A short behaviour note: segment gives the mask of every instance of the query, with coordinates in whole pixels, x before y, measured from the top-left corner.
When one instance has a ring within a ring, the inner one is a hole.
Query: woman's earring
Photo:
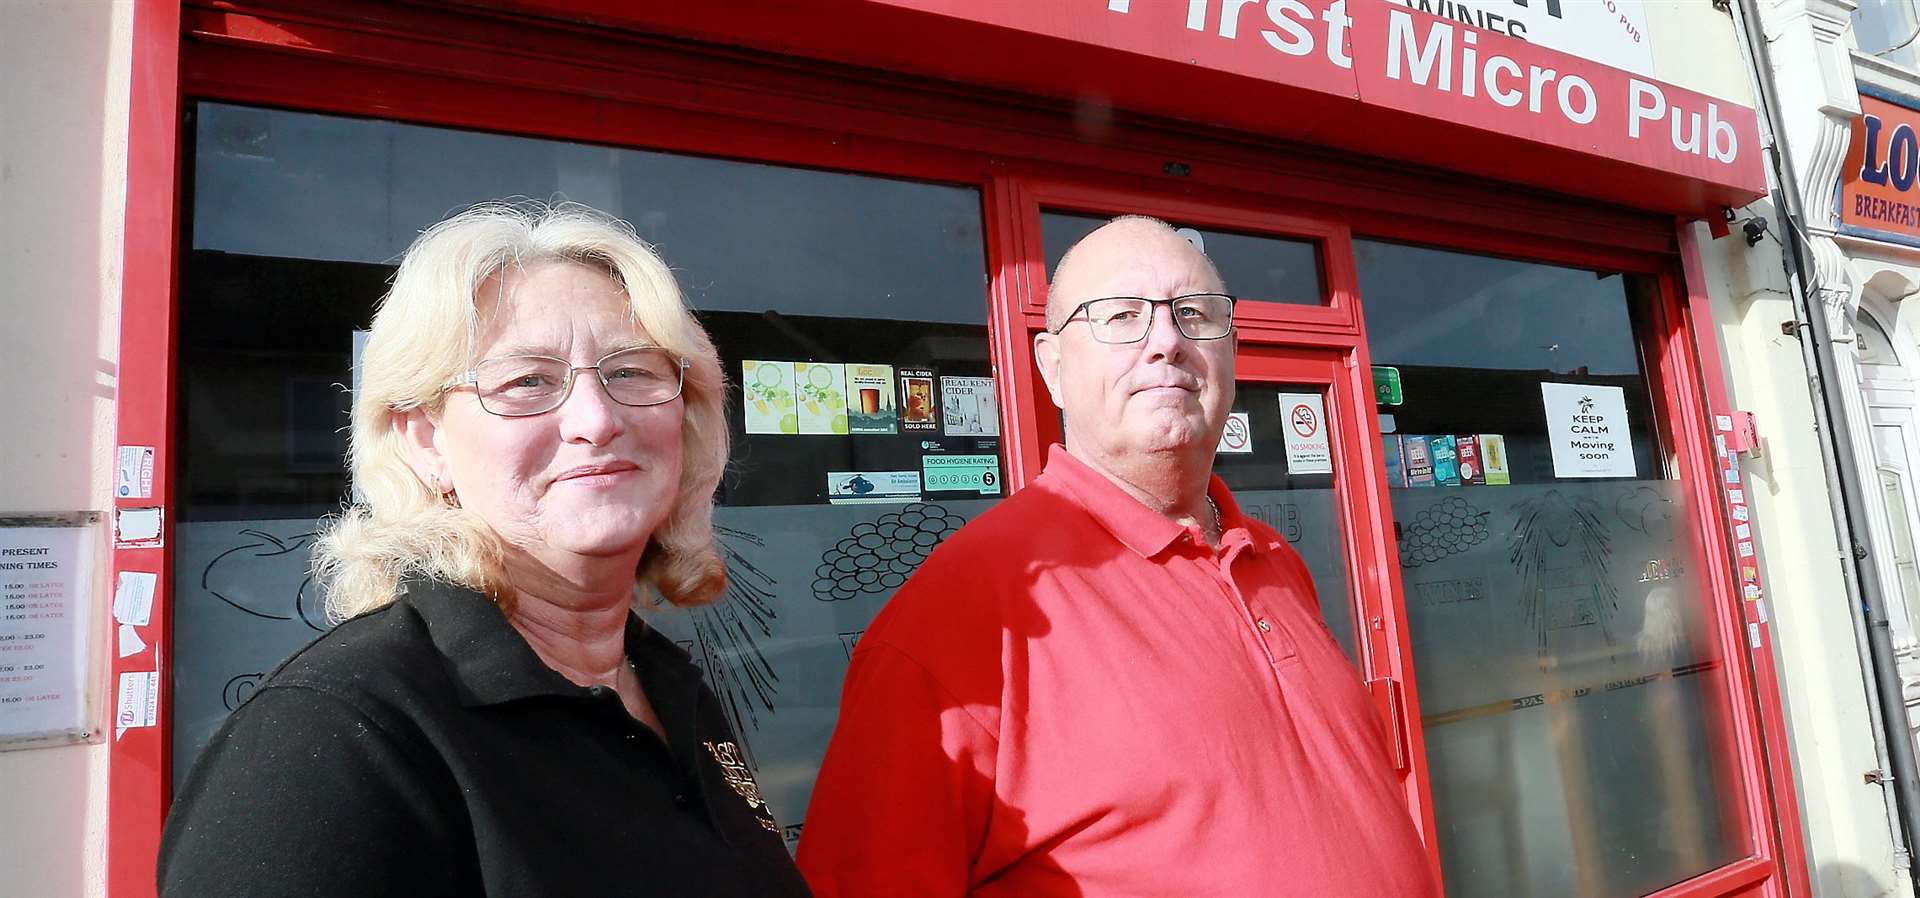
[[[444,486],[436,473],[429,477],[432,490],[442,503],[455,508],[461,507],[457,494],[450,486]]]

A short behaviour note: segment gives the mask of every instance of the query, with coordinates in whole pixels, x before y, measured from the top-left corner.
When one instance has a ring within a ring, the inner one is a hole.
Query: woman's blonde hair
[[[428,229],[408,249],[372,323],[361,361],[361,386],[353,402],[350,465],[359,500],[329,522],[316,548],[316,575],[327,589],[329,614],[339,620],[389,604],[407,575],[430,577],[476,588],[504,605],[514,597],[504,574],[502,542],[479,516],[449,504],[414,471],[395,421],[398,413],[420,408],[437,413],[449,381],[472,366],[483,321],[477,298],[483,285],[512,267],[550,260],[570,261],[604,271],[625,289],[633,319],[659,345],[686,361],[681,475],[675,504],[649,542],[635,575],[637,587],[650,585],[673,605],[696,605],[710,601],[723,591],[726,578],[711,526],[713,497],[728,458],[724,375],[710,337],[691,314],[668,267],[630,225],[586,206],[523,201],[479,204]]]

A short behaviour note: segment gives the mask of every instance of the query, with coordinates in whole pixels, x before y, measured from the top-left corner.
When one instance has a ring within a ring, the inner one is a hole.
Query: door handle
[[[1367,680],[1367,684],[1377,713],[1381,714],[1395,771],[1399,773],[1406,773],[1411,766],[1401,682],[1389,676]]]

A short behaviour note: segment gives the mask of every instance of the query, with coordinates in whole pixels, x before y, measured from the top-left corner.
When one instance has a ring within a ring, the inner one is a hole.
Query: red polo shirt
[[[859,642],[844,688],[841,715],[809,807],[797,860],[817,896],[1102,896],[1420,898],[1438,895],[1364,687],[1322,622],[1304,563],[1270,528],[1244,517],[1217,476],[1209,487],[1227,530],[1217,553],[1195,532],[1149,509],[1057,446],[1040,478],[947,540],[888,604]]]

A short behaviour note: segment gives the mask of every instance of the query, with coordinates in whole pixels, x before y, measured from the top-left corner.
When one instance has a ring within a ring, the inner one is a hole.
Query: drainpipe
[[[1899,824],[1897,849],[1903,856],[1912,881],[1920,882],[1914,854],[1908,849],[1920,825],[1920,780],[1881,585],[1864,538],[1870,532],[1862,484],[1867,481],[1853,445],[1840,391],[1855,385],[1837,383],[1829,352],[1833,341],[1824,314],[1818,309],[1802,227],[1805,220],[1796,179],[1779,150],[1777,124],[1784,119],[1770,79],[1772,68],[1768,43],[1760,27],[1754,0],[1738,0],[1731,10],[1750,50],[1749,60],[1765,129],[1775,137],[1765,146],[1773,176],[1772,200],[1788,222],[1782,230],[1787,251],[1785,264],[1803,359],[1811,374],[1810,381],[1816,425],[1826,439],[1819,440],[1839,545],[1853,563],[1843,565],[1843,580],[1856,630],[1863,629],[1880,724],[1879,745],[1892,776],[1891,787]]]

